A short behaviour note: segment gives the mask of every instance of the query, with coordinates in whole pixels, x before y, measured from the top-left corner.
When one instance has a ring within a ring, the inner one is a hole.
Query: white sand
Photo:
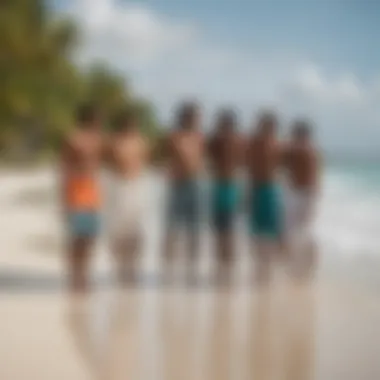
[[[380,318],[380,304],[377,298],[366,292],[334,282],[319,281],[313,294],[311,289],[292,287],[282,279],[270,295],[259,294],[243,286],[224,291],[213,289],[163,289],[147,287],[117,293],[104,290],[95,294],[86,300],[73,300],[54,290],[49,284],[41,286],[33,283],[30,288],[18,288],[0,281],[0,380],[15,380],[149,379],[179,380],[268,379],[311,380],[376,380],[380,378],[380,330],[377,325]],[[42,277],[58,278],[62,273],[62,247],[63,239],[56,197],[54,175],[45,170],[36,172],[0,174],[0,278],[33,274]],[[158,220],[153,218],[148,224],[152,235],[147,249],[149,253],[143,263],[146,273],[155,268],[154,251],[159,235]],[[101,242],[97,251],[98,255],[94,272],[107,271],[108,262],[105,244]],[[247,259],[241,259],[242,267],[248,263]]]

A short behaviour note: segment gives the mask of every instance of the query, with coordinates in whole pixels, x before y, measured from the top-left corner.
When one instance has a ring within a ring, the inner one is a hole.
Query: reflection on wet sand
[[[163,292],[153,291],[143,292],[137,288],[106,296],[102,299],[72,298],[70,302],[70,331],[77,350],[88,367],[93,379],[100,380],[126,379],[201,380],[256,379],[311,380],[313,375],[314,303],[311,286],[289,286],[277,289],[258,291],[246,289],[240,292],[232,289],[216,289],[207,291],[179,289],[168,289]]]
[[[69,310],[69,330],[73,337],[75,348],[92,375],[92,379],[101,380],[111,379],[109,380],[125,379],[126,374],[130,377],[136,379],[142,378],[140,372],[141,348],[140,313],[140,299],[133,295],[117,293],[111,301],[111,305],[104,305],[105,301],[97,304],[87,297],[74,297],[70,299]]]
[[[314,378],[315,342],[315,306],[314,293],[312,287],[297,287],[289,291],[293,291],[293,294],[288,294],[288,316],[284,330],[284,336],[282,341],[283,353],[285,357],[284,376],[284,380],[311,380]]]

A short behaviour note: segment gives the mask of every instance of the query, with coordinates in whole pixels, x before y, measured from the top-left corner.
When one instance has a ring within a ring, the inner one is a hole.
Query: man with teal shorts
[[[279,185],[277,179],[277,174],[281,164],[282,153],[276,137],[277,121],[274,115],[270,113],[265,113],[260,116],[257,129],[254,135],[249,142],[247,152],[247,160],[249,176],[251,187],[250,191],[249,224],[256,243],[256,273],[258,282],[268,282],[270,275],[271,264],[273,253],[280,248],[283,236],[283,208]]]
[[[252,233],[259,237],[269,240],[277,240],[280,236],[282,232],[282,206],[280,190],[276,184],[272,182],[264,183],[253,184],[251,196],[250,215],[250,220]]]
[[[240,199],[239,189],[236,176],[238,169],[242,162],[243,154],[243,143],[241,138],[236,130],[237,124],[235,114],[230,110],[222,110],[218,116],[216,124],[216,131],[210,140],[208,150],[212,171],[214,177],[213,182],[212,199],[211,204],[212,225],[216,236],[216,255],[218,259],[218,269],[225,265],[229,266],[230,262],[234,255],[234,224]]]

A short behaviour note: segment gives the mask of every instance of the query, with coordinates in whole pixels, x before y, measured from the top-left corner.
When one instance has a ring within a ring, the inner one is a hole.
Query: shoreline
[[[17,172],[10,170],[6,173],[0,172],[0,178],[3,184],[0,190],[0,227],[2,232],[0,236],[0,243],[3,249],[0,255],[0,267],[14,270],[18,268],[25,270],[40,271],[48,273],[62,273],[62,268],[64,264],[63,249],[64,238],[60,220],[54,170],[51,166],[43,166],[27,172]],[[367,290],[376,295],[380,289],[380,279],[378,275],[380,268],[380,258],[370,255],[345,256],[326,251],[321,243],[320,248],[320,263],[317,276],[322,279],[327,278],[363,288],[363,291]],[[104,236],[100,241],[96,250],[95,267],[109,268],[107,248]],[[159,218],[156,214],[148,227],[153,229],[155,243],[150,243],[149,254],[151,256],[158,256],[151,244],[158,244],[157,235],[161,234]],[[244,241],[243,248],[245,257],[238,257],[237,260],[250,260]],[[157,197],[161,196],[155,190],[156,203],[162,203]],[[157,172],[150,172],[153,180],[157,177]],[[241,239],[245,239],[243,231]],[[153,213],[159,213],[155,209]],[[206,240],[211,239],[207,235]]]

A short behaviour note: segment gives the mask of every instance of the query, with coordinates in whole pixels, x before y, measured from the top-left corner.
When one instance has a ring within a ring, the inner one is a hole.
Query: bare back
[[[203,164],[204,144],[202,136],[199,132],[191,131],[176,131],[169,138],[168,144],[170,160],[171,175],[176,179],[182,179],[191,178],[197,175],[202,168]]]
[[[317,152],[312,146],[299,146],[295,145],[290,146],[286,155],[286,165],[288,170],[290,185],[296,189],[310,191],[315,190],[318,180],[318,173],[319,161]]]
[[[256,183],[266,183],[274,181],[281,161],[281,149],[278,143],[273,139],[263,139],[258,137],[254,137],[249,144],[248,151],[248,157],[247,161],[250,178]]]
[[[242,140],[237,133],[226,135],[216,135],[210,140],[209,147],[209,155],[211,163],[215,176],[221,179],[228,179],[233,178],[237,170],[241,164],[244,153],[244,145]]]
[[[143,136],[139,133],[125,133],[123,134],[119,134],[112,138],[109,149],[110,163],[113,170],[120,175],[125,177],[132,178],[139,176],[145,168],[148,156],[148,146]]]

